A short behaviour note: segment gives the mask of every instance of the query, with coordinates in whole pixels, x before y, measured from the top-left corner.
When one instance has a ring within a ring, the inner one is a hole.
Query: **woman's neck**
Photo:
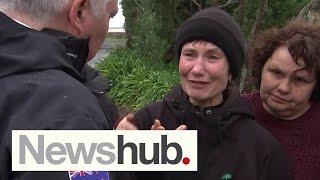
[[[216,106],[222,103],[223,101],[223,96],[222,94],[217,97],[209,99],[203,100],[196,99],[189,97],[189,100],[191,104],[201,107],[211,107]]]

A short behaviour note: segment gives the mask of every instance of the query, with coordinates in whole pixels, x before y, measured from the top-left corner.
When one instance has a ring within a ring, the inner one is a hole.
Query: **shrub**
[[[179,82],[177,67],[177,63],[175,62],[169,64],[165,64],[161,62],[155,62],[149,59],[142,57],[132,50],[128,49],[115,49],[106,58],[96,65],[97,69],[99,69],[105,77],[113,81],[115,85],[108,94],[112,98],[118,106],[128,108],[133,111],[135,111],[152,102],[159,100],[169,91],[171,87]]]

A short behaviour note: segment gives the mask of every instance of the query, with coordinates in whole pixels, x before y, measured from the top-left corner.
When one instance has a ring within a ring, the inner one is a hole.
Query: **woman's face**
[[[267,61],[263,68],[262,73],[260,89],[260,94],[263,104],[264,108],[271,114],[276,117],[283,119],[290,120],[295,119],[305,113],[309,109],[310,105],[310,97],[316,84],[315,72],[308,72],[305,68],[304,70],[305,65],[303,59],[299,59],[297,65],[291,55],[289,51],[287,46],[284,45],[279,47],[275,50],[273,54]]]
[[[229,67],[227,59],[224,53],[220,48],[213,44],[209,42],[199,41],[195,41],[184,45],[181,52],[179,64],[179,71],[181,84],[184,91],[186,92],[190,99],[191,103],[199,106],[204,107],[214,106],[220,104],[223,100],[223,93],[231,76],[229,73]]]

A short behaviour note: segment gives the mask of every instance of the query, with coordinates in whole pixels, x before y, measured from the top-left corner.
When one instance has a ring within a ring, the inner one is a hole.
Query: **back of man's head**
[[[118,9],[117,0],[0,0],[0,10],[12,19],[24,25],[36,30],[41,30],[45,28],[49,28],[63,31],[77,37],[85,38],[89,38],[89,51],[88,60],[92,59],[95,56],[104,40],[108,31],[109,19],[117,13]]]
[[[70,3],[75,0],[0,0],[0,11],[7,12],[7,13],[11,12],[18,13],[21,15],[26,16],[41,24],[48,23],[52,18],[56,17],[66,9],[70,4]],[[100,14],[106,9],[103,9],[109,0],[83,0],[85,1],[89,1],[92,11],[96,16],[100,16]]]

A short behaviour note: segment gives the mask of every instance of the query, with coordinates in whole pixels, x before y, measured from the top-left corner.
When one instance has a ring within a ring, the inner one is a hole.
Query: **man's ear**
[[[74,0],[70,2],[72,3],[71,4],[68,13],[68,17],[70,22],[74,29],[76,34],[80,35],[83,31],[83,25],[82,25],[84,17],[84,11],[88,5],[88,0]]]

